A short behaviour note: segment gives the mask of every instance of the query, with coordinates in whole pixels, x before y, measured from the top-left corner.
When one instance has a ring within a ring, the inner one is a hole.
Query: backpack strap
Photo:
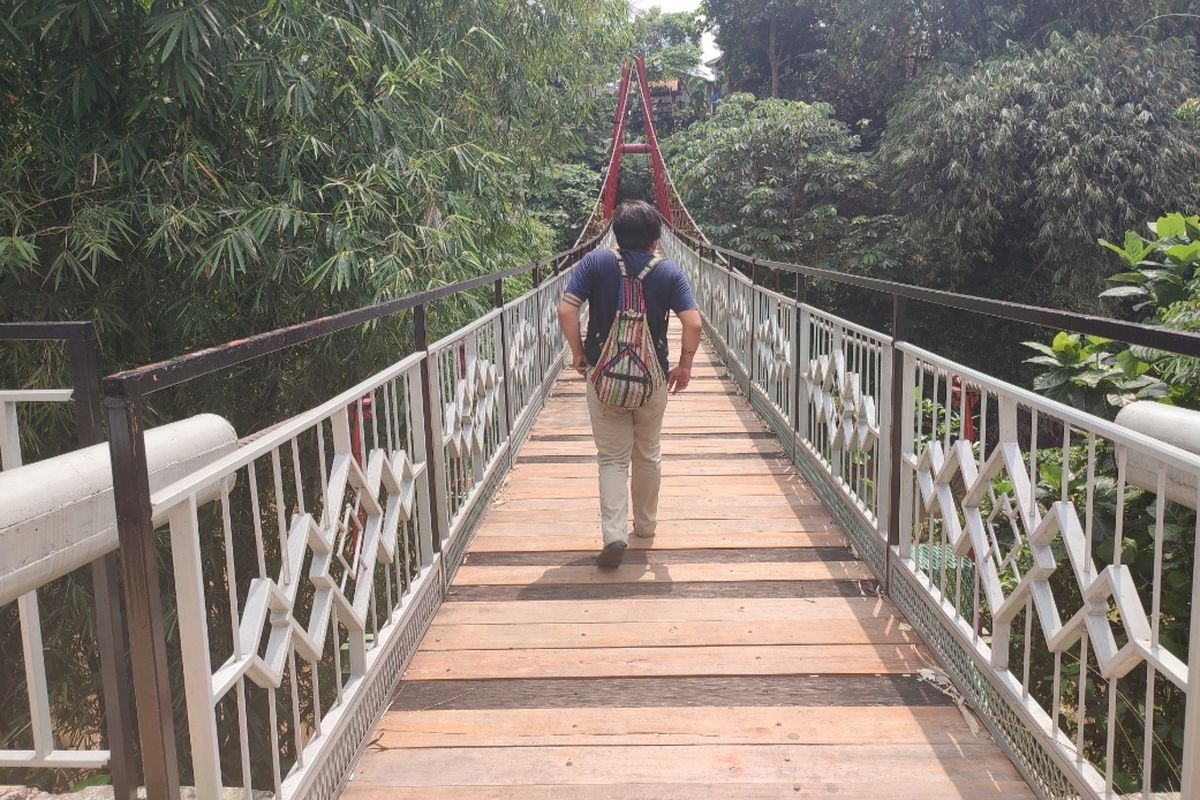
[[[663,257],[655,257],[651,259],[638,275],[634,276],[629,275],[626,263],[620,251],[616,251],[616,257],[620,272],[621,278],[632,278],[638,281],[643,281],[650,273],[653,269],[665,260]]]
[[[615,255],[619,269],[620,275],[623,278],[631,277],[628,274],[626,263],[620,251],[616,251]]]
[[[665,260],[663,257],[653,257],[635,279],[643,282],[653,269]]]

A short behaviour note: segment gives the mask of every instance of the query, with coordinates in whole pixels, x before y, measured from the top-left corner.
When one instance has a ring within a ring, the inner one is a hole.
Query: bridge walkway
[[[581,379],[565,372],[474,540],[454,583],[343,793],[344,800],[598,799],[843,797],[902,799],[1033,797],[1026,783],[987,733],[921,673],[937,664],[855,556],[833,518],[797,473],[706,347],[698,358],[693,386],[669,403],[664,429],[664,474],[658,537],[634,542],[620,570],[601,572],[593,562],[599,543],[594,454]]]

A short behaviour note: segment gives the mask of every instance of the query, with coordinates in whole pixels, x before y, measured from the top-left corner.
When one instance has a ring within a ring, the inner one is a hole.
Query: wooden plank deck
[[[936,663],[890,602],[880,598],[869,570],[850,552],[843,534],[709,355],[700,354],[692,388],[670,401],[664,426],[664,473],[658,537],[633,541],[620,570],[602,573],[593,562],[600,545],[594,453],[581,379],[564,374],[470,549],[467,558],[343,795],[346,800],[622,799],[743,798],[1014,798],[1034,796],[986,731],[975,735],[953,702],[917,675]]]

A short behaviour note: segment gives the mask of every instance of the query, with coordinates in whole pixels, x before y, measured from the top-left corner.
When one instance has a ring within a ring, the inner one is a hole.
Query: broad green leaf
[[[1166,252],[1167,256],[1181,265],[1188,266],[1200,259],[1200,242],[1191,242],[1193,243],[1175,245],[1167,248]]]
[[[1123,373],[1126,378],[1134,378],[1145,374],[1150,369],[1150,365],[1136,356],[1132,350],[1127,349],[1116,354],[1113,358],[1114,362],[1120,367]]]
[[[1160,239],[1178,238],[1186,236],[1187,230],[1187,222],[1184,216],[1179,213],[1173,213],[1162,217],[1156,222],[1155,230]]]
[[[1034,341],[1024,341],[1021,345],[1040,352],[1057,360],[1056,351],[1051,347],[1043,343]]]
[[[1150,296],[1150,292],[1142,286],[1120,286],[1111,288],[1105,290],[1099,294],[1100,297],[1121,298]]]

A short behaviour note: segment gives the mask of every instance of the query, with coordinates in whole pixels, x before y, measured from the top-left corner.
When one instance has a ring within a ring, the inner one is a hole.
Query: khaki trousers
[[[661,429],[668,398],[667,386],[660,387],[645,405],[635,410],[606,405],[600,401],[590,380],[587,380],[587,400],[596,447],[599,469],[599,487],[603,541],[605,545],[618,541],[628,542],[627,521],[629,517],[630,483],[630,467],[632,463],[632,490],[634,530],[637,535],[647,538],[655,534],[661,475]]]

